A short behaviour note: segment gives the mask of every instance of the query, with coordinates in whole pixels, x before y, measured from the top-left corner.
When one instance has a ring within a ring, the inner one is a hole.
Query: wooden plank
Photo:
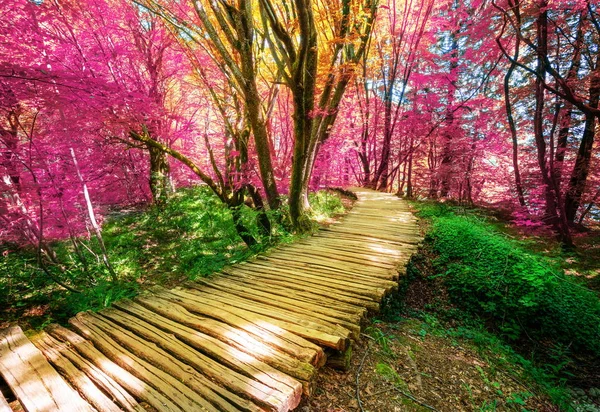
[[[161,392],[142,378],[149,376],[143,367],[135,369],[136,364],[134,358],[129,358],[125,354],[121,357],[115,356],[115,352],[110,352],[118,361],[114,362],[97,349],[92,343],[74,332],[59,325],[52,325],[46,329],[52,337],[69,344],[80,356],[92,364],[110,379],[104,380],[101,374],[90,375],[97,377],[96,383],[102,382],[104,390],[112,394],[118,389],[114,385],[120,386],[137,399],[148,404],[153,408],[160,411],[178,411],[182,410]],[[129,373],[133,369],[136,373]],[[91,373],[96,371],[90,368]],[[120,364],[126,366],[124,369]],[[74,318],[70,320],[76,322]]]
[[[269,258],[262,261],[258,260],[254,263],[274,272],[285,273],[290,277],[301,279],[311,279],[316,280],[322,284],[333,285],[340,288],[369,297],[375,300],[380,301],[387,293],[385,288],[378,288],[357,283],[350,281],[332,278],[324,278],[322,273],[317,274],[309,273],[305,268],[312,269],[306,264],[302,263],[294,264],[290,261],[279,261],[273,258]],[[319,268],[312,268],[318,271]]]
[[[306,258],[306,253],[290,252],[292,253],[280,253],[262,256],[258,259],[270,261],[281,261],[290,262],[282,264],[282,266],[287,266],[291,265],[315,272],[335,279],[346,280],[355,283],[361,283],[370,286],[378,282],[384,288],[388,287],[393,288],[396,283],[398,272],[396,268],[378,269],[373,268],[369,270],[365,269],[359,265],[349,264],[345,262],[335,261],[335,262],[330,259],[315,257]]]
[[[183,411],[192,410],[215,411],[210,405],[187,386],[163,370],[154,366],[151,361],[155,359],[150,354],[153,348],[150,344],[144,354],[138,353],[123,347],[103,330],[87,321],[89,316],[80,312],[75,318],[71,318],[69,322],[80,334],[89,340],[111,359],[155,389],[160,391],[171,401],[171,405],[162,408],[172,408]]]
[[[162,333],[146,323],[146,330],[139,326],[135,332],[145,332],[142,336],[125,329],[99,315],[91,313],[79,313],[76,318],[79,323],[78,328],[85,327],[82,331],[89,335],[90,339],[97,343],[109,342],[113,350],[122,351],[126,349],[132,356],[136,356],[142,365],[171,388],[183,395],[185,399],[178,399],[182,404],[187,398],[196,405],[186,407],[192,410],[200,407],[210,410],[222,410],[234,411],[238,408],[251,411],[261,410],[258,406],[240,397],[242,393],[251,399],[263,401],[269,411],[283,411],[280,400],[267,393],[269,389],[211,360],[173,338],[173,336]],[[228,385],[225,389],[210,379],[216,379],[219,383],[227,381]],[[182,362],[180,358],[185,358],[187,362]]]
[[[365,243],[369,243],[385,245],[392,245],[397,248],[400,248],[414,244],[415,236],[407,236],[409,241],[409,242],[394,238],[386,238],[357,229],[353,229],[350,227],[346,230],[342,227],[338,227],[333,229],[325,228],[320,230],[314,235],[315,237],[330,238],[341,240],[355,240],[362,241]]]
[[[306,263],[312,266],[320,266],[343,274],[352,273],[360,273],[378,276],[389,273],[394,267],[392,266],[381,267],[364,265],[364,261],[362,264],[343,259],[339,259],[336,257],[324,257],[312,248],[310,252],[304,252],[291,249],[279,249],[272,252],[265,253],[264,256],[293,261]]]
[[[363,248],[352,248],[345,244],[345,247],[341,247],[325,242],[320,242],[316,240],[311,244],[304,242],[298,242],[288,248],[291,249],[308,253],[314,249],[318,250],[320,255],[326,257],[337,256],[351,259],[354,261],[358,261],[363,264],[368,264],[370,265],[374,263],[381,264],[384,268],[398,266],[397,258],[401,255],[399,254],[392,256],[387,256],[381,253],[371,252],[367,251]]]
[[[307,362],[317,367],[322,366],[325,362],[325,355],[322,348],[297,335],[257,317],[252,313],[246,313],[237,309],[222,305],[221,303],[203,299],[180,288],[169,291],[163,288],[156,287],[151,290],[156,296],[179,305],[189,311],[213,318],[240,330],[247,332],[257,339],[274,346],[282,351],[291,355],[302,361]]]
[[[306,246],[301,244],[292,244],[275,250],[280,250],[287,253],[299,254],[305,256],[317,256],[323,259],[333,259],[342,262],[346,262],[353,265],[357,265],[362,268],[371,268],[394,269],[397,263],[391,259],[385,259],[380,256],[376,256],[372,259],[365,254],[351,253],[346,253],[343,251],[337,251],[329,249],[321,245],[315,244]]]
[[[336,244],[342,247],[352,247],[359,250],[371,251],[377,253],[388,253],[386,254],[396,253],[399,257],[405,250],[416,250],[416,245],[409,245],[399,246],[395,244],[376,242],[370,242],[360,238],[361,237],[337,237],[330,233],[318,232],[313,235],[311,239],[314,239],[332,244]]]
[[[0,373],[24,408],[30,411],[92,411],[91,407],[69,386],[48,362],[43,355],[27,338],[19,326],[13,326],[0,331]]]
[[[202,314],[208,311],[214,312],[215,308],[224,310],[232,313],[251,322],[273,330],[273,327],[283,329],[317,344],[339,350],[343,350],[349,342],[349,332],[346,336],[333,334],[316,328],[321,325],[315,325],[311,322],[304,321],[297,323],[293,320],[289,320],[284,316],[279,316],[274,312],[270,313],[254,306],[249,304],[245,304],[236,300],[231,302],[228,297],[224,298],[215,293],[208,293],[204,290],[194,290],[190,289],[183,291],[178,289],[174,292],[184,299],[178,300],[178,302],[187,309],[193,312]]]
[[[333,305],[339,302],[347,304],[353,307],[358,307],[365,308],[371,311],[378,311],[379,305],[377,302],[369,298],[351,296],[341,293],[333,288],[322,287],[321,285],[313,284],[307,282],[291,281],[287,281],[285,277],[270,274],[267,272],[258,273],[242,269],[243,266],[239,265],[235,267],[230,267],[224,270],[228,275],[247,281],[262,285],[266,288],[272,287],[290,290],[297,294],[318,300],[322,299],[326,299]]]
[[[287,260],[296,263],[302,263],[314,268],[319,268],[327,273],[335,274],[352,278],[357,275],[366,280],[377,279],[393,280],[398,272],[395,265],[386,267],[368,266],[364,263],[351,262],[350,260],[334,258],[328,258],[320,255],[315,252],[305,252],[294,250],[283,250],[276,253],[269,253],[264,256],[276,259]]]
[[[50,362],[75,389],[99,412],[120,412],[121,408],[119,407],[96,386],[89,377],[60,353],[69,349],[62,343],[57,341],[43,331],[32,338],[32,342],[44,355]]]
[[[156,297],[142,296],[139,301],[144,302],[145,306],[129,301],[123,301],[118,304],[119,310],[105,310],[100,313],[128,329],[147,328],[143,332],[145,338],[149,328],[146,323],[174,336],[179,340],[234,370],[283,393],[294,408],[299,403],[302,392],[302,383],[289,376],[294,376],[309,383],[312,379],[316,370],[309,364],[301,362],[279,353],[245,336],[239,336],[234,329],[210,319],[204,319],[192,314],[180,306]],[[210,332],[220,337],[222,341],[201,331]],[[199,329],[193,329],[184,324],[195,325]],[[270,365],[276,365],[280,370]]]
[[[328,227],[336,229],[342,227],[365,230],[369,236],[378,233],[391,235],[408,236],[415,236],[418,234],[418,230],[413,224],[409,225],[398,224],[398,222],[390,221],[387,219],[378,221],[374,219],[370,219],[356,216],[350,216],[340,223],[336,223]]]
[[[265,291],[250,284],[243,284],[227,279],[226,275],[212,277],[209,282],[211,286],[215,285],[222,286],[224,290],[249,299],[269,304],[273,304],[285,308],[302,313],[308,313],[312,316],[318,316],[322,319],[333,322],[337,321],[355,325],[360,324],[363,319],[364,312],[356,312],[350,313],[326,307],[319,304],[298,299],[294,297],[292,292],[285,295],[276,293],[273,290]]]
[[[377,297],[373,297],[373,291],[368,291],[366,295],[362,293],[362,290],[349,290],[347,286],[328,283],[323,284],[323,279],[320,277],[313,278],[304,276],[298,276],[297,272],[289,271],[276,267],[269,266],[265,261],[257,261],[241,265],[237,265],[226,269],[228,273],[240,273],[247,276],[253,276],[262,279],[266,282],[273,281],[277,281],[284,282],[284,286],[289,285],[290,288],[295,287],[301,287],[305,290],[334,297],[338,299],[348,298],[352,302],[356,302],[368,308],[373,308],[377,310],[379,305]]]
[[[350,227],[346,228],[340,227],[335,228],[324,228],[320,230],[324,233],[330,233],[336,236],[340,237],[343,235],[350,237],[356,237],[363,238],[367,241],[378,241],[383,243],[386,242],[399,245],[406,244],[418,244],[420,240],[414,236],[405,235],[405,236],[376,233],[372,233],[366,236],[364,232],[359,229],[357,229]]]
[[[335,318],[307,309],[286,303],[274,298],[270,298],[249,293],[234,289],[230,286],[222,286],[213,281],[196,280],[197,285],[202,285],[209,290],[211,294],[217,294],[222,297],[237,305],[238,303],[264,314],[272,314],[277,317],[288,319],[298,324],[306,324],[310,323],[318,330],[326,331],[330,333],[344,335],[349,334],[355,339],[358,339],[360,332],[360,326],[359,324]]]
[[[13,411],[8,402],[4,397],[2,393],[0,391],[0,412],[13,412]]]
[[[288,297],[311,304],[333,309],[356,315],[360,320],[364,319],[367,311],[365,307],[359,304],[351,304],[335,299],[330,296],[321,296],[317,294],[298,291],[296,289],[281,285],[281,286],[270,284],[265,285],[263,281],[258,277],[252,278],[246,277],[232,271],[224,270],[222,273],[228,281],[233,281],[240,285],[254,290],[258,290],[262,292],[268,292],[282,296]]]
[[[64,357],[80,371],[84,374],[115,403],[123,410],[131,412],[141,412],[145,410],[128,392],[99,368],[76,352],[70,343],[66,343],[45,332],[46,336],[46,342],[60,352],[60,355]],[[52,325],[46,330],[52,330],[59,327],[57,325]]]

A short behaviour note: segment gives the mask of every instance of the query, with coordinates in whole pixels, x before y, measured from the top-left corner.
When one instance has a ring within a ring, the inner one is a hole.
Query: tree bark
[[[146,144],[150,159],[149,182],[154,204],[162,208],[166,203],[173,190],[170,177],[170,168],[167,157],[165,152],[151,145]]]
[[[517,66],[516,62],[519,57],[520,45],[520,39],[517,35],[516,39],[514,55],[509,68],[504,78],[504,90],[505,108],[512,140],[512,160],[516,187],[519,203],[522,208],[526,206],[518,159],[518,137],[515,122],[512,111],[512,104],[510,98],[510,80],[514,71]],[[518,9],[515,12],[518,21],[520,21],[520,15]],[[498,37],[497,42],[501,41]]]
[[[539,3],[539,13],[536,24],[538,44],[537,49],[537,60],[535,88],[535,97],[534,132],[537,154],[538,163],[545,188],[552,198],[547,201],[554,201],[559,206],[559,210],[556,208],[551,209],[552,214],[551,219],[556,222],[554,226],[558,232],[562,243],[568,247],[572,247],[573,244],[566,217],[561,202],[560,192],[555,185],[555,180],[552,176],[553,171],[549,166],[547,160],[547,147],[544,134],[545,78],[548,44],[547,46],[548,32],[548,14],[547,12],[548,0],[541,0]]]
[[[586,184],[589,173],[590,166],[596,129],[596,115],[585,114],[585,125],[575,163],[569,183],[565,199],[566,218],[570,223],[574,222],[578,210],[581,204],[582,196],[586,188]],[[590,85],[589,92],[589,106],[598,108],[600,97],[600,56],[597,57],[596,66]]]

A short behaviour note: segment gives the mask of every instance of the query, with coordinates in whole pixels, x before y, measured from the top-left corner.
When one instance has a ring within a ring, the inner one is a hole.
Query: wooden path
[[[296,408],[303,394],[310,394],[316,371],[330,359],[336,359],[348,353],[352,341],[357,339],[366,316],[377,311],[383,298],[398,287],[398,279],[419,241],[415,221],[405,202],[391,195],[357,189],[359,199],[352,210],[341,222],[297,243],[280,247],[252,261],[231,267],[210,278],[170,290],[156,288],[133,300],[125,300],[97,313],[80,313],[70,321],[69,328],[53,325],[28,339],[17,326],[0,332],[0,372],[25,410],[30,411],[232,411],[286,411]],[[11,411],[5,399],[0,395],[0,412]]]

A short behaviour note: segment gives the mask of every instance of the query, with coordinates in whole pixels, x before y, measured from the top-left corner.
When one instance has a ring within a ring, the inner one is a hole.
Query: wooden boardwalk
[[[352,210],[340,223],[321,230],[310,238],[278,248],[249,262],[233,266],[212,277],[171,290],[156,288],[133,300],[125,300],[97,313],[80,313],[70,321],[69,328],[53,325],[28,340],[17,326],[0,332],[0,373],[24,408],[28,411],[237,411],[286,411],[296,408],[303,394],[310,394],[317,369],[331,359],[347,353],[352,341],[357,339],[366,316],[377,311],[383,298],[398,287],[398,279],[419,241],[415,220],[405,202],[391,195],[357,189],[359,199]],[[0,393],[0,412],[11,410]]]

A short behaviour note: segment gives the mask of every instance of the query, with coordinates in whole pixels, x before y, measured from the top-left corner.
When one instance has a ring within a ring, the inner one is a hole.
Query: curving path
[[[131,301],[126,300],[98,313],[81,313],[70,320],[70,328],[53,325],[28,339],[17,326],[0,332],[0,373],[26,410],[97,411],[287,411],[296,407],[304,394],[310,394],[315,373],[328,359],[337,365],[350,355],[351,342],[357,338],[367,314],[377,311],[383,298],[398,287],[398,279],[419,241],[416,223],[405,202],[392,195],[356,188],[359,199],[352,210],[340,223],[321,230],[310,238],[278,248],[249,262],[233,266],[212,277],[171,290],[156,288]],[[10,410],[0,393],[0,412]]]

